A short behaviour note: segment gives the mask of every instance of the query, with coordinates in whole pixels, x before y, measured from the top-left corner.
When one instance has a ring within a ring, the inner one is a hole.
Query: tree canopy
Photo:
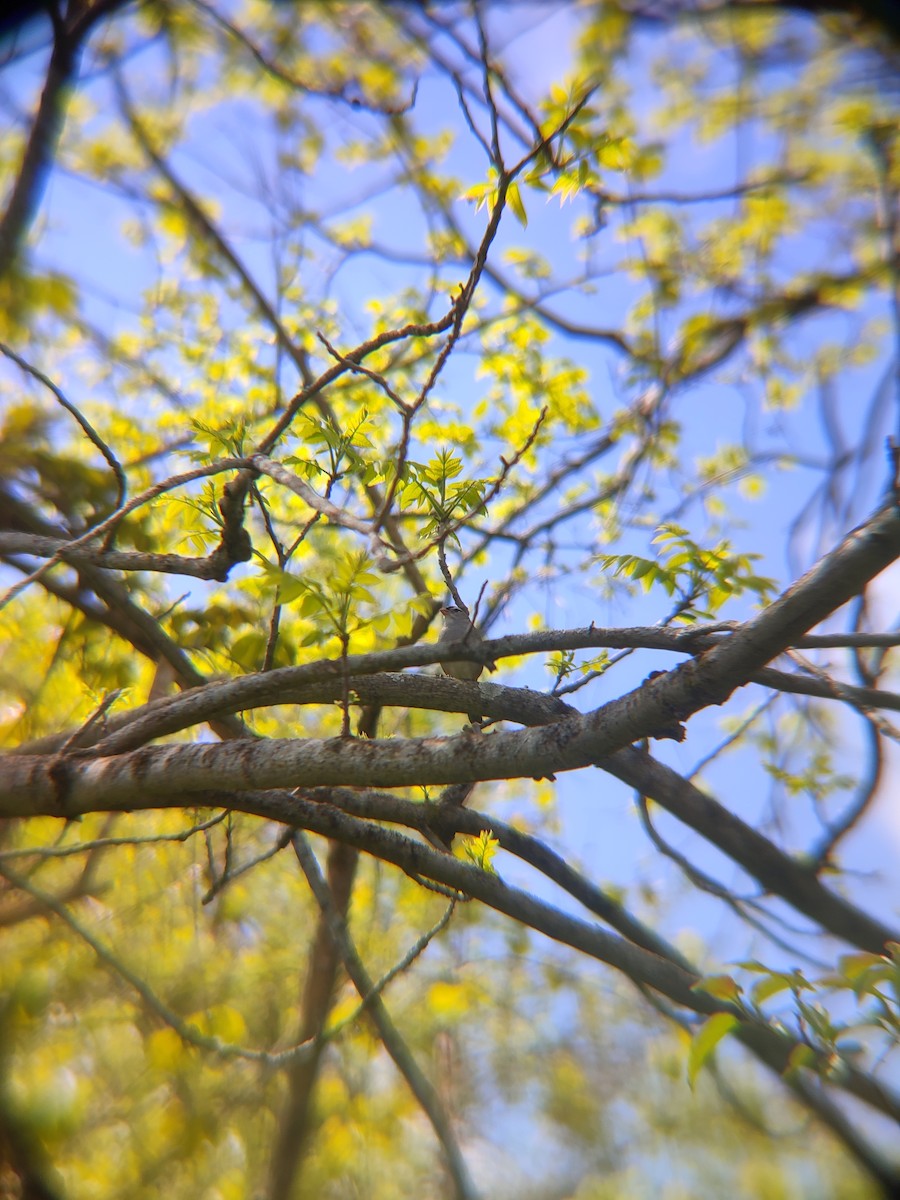
[[[898,1196],[899,819],[889,803],[896,763],[900,430],[900,155],[896,50],[873,7],[811,15],[772,5],[291,4],[70,0],[5,36],[0,237],[0,924],[0,1178],[19,1196],[389,1197]],[[445,604],[467,612],[481,636],[437,645]],[[441,672],[446,660],[498,668],[469,683]]]

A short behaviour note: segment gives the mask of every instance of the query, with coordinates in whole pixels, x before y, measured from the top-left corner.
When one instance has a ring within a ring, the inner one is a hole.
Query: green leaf
[[[724,974],[707,976],[693,984],[691,991],[704,992],[718,999],[733,1001],[739,1000],[742,989],[733,977]]]
[[[693,1088],[698,1074],[720,1041],[741,1024],[735,1015],[727,1013],[716,1013],[707,1019],[691,1040],[688,1054],[687,1073],[689,1084]]]
[[[773,972],[766,978],[760,980],[753,985],[750,994],[754,1003],[760,1004],[772,996],[794,987],[795,981],[791,975]]]
[[[483,830],[477,837],[468,837],[463,840],[462,845],[463,852],[468,859],[481,869],[492,874],[496,874],[492,862],[501,844],[489,830]]]
[[[513,183],[509,185],[507,192],[507,199],[512,210],[518,221],[523,227],[527,227],[528,222],[527,215],[521,196],[520,190],[517,183]]]

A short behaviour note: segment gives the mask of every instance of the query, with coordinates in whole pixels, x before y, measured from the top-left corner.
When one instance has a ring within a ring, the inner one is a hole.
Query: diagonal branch
[[[352,942],[344,918],[337,909],[306,837],[298,831],[292,841],[295,852],[313,893],[326,919],[331,936],[346,970],[361,997],[372,996],[368,1009],[383,1044],[403,1076],[432,1125],[441,1144],[452,1179],[457,1200],[475,1200],[477,1194],[471,1181],[448,1116],[444,1111],[437,1093],[420,1069],[378,994]]]
[[[0,352],[14,362],[24,372],[41,382],[57,399],[63,408],[71,414],[87,437],[99,451],[109,466],[115,478],[117,487],[116,508],[120,507],[124,503],[127,485],[123,469],[113,451],[76,406],[69,400],[58,386],[50,378],[19,355],[10,347],[0,341]]]
[[[268,1200],[288,1200],[308,1149],[311,1129],[312,1102],[326,1042],[324,1035],[328,1018],[332,1010],[339,963],[342,956],[323,907],[310,948],[302,990],[299,1028],[295,1040],[297,1044],[310,1043],[310,1054],[293,1062],[287,1074],[288,1093],[271,1151]],[[328,860],[328,883],[320,876],[321,888],[328,896],[328,914],[335,923],[342,923],[348,910],[358,861],[358,851],[338,841],[330,845]]]

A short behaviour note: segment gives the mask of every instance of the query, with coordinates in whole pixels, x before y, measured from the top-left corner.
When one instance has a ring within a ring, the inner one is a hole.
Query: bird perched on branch
[[[472,624],[467,614],[455,606],[448,606],[440,609],[443,620],[443,626],[437,642],[458,643],[465,643],[473,647],[480,646],[484,640],[479,632]],[[485,664],[464,660],[441,661],[440,665],[446,675],[464,682],[476,682],[486,666],[489,671],[496,671],[496,663],[488,660]],[[479,723],[482,716],[469,713],[468,718],[471,723]]]

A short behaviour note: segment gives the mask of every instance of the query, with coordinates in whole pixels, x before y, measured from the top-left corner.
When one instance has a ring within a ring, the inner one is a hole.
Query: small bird
[[[479,632],[472,624],[467,614],[455,606],[448,606],[440,609],[443,620],[443,626],[437,642],[455,642],[466,643],[474,647],[481,645],[484,640]],[[441,661],[440,665],[446,675],[464,682],[476,682],[486,666],[490,672],[496,670],[496,663],[489,661],[484,664],[463,660]],[[469,713],[468,718],[471,723],[479,723],[482,716]]]

